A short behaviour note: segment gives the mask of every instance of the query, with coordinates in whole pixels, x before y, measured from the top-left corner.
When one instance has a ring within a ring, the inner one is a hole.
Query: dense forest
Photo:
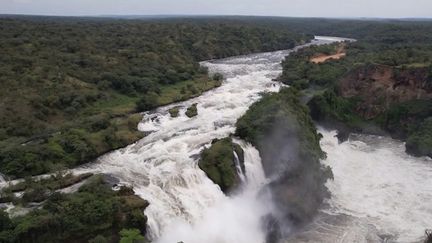
[[[432,23],[412,23],[403,22],[388,24],[386,28],[376,27],[367,32],[363,31],[357,42],[322,46],[314,46],[302,50],[286,58],[283,64],[283,73],[280,78],[284,82],[304,91],[307,100],[314,119],[340,129],[344,133],[351,131],[383,134],[388,133],[396,138],[406,140],[407,151],[415,155],[427,155],[432,156],[432,134],[429,128],[432,117],[432,43]],[[343,58],[316,63],[312,62],[315,57],[337,54],[339,52],[344,54]]]
[[[149,203],[135,195],[131,188],[123,187],[114,192],[102,176],[97,175],[92,177],[74,193],[69,194],[54,192],[49,197],[40,207],[35,207],[28,213],[10,218],[8,214],[0,210],[0,242],[92,242],[96,243],[113,242],[131,242],[135,240],[144,240],[147,218],[143,212]],[[31,203],[43,188],[40,182],[26,182],[26,193],[32,192],[28,199]]]
[[[129,20],[86,18],[64,18],[12,16],[2,16],[0,20],[1,39],[0,96],[0,172],[10,178],[26,177],[23,182],[1,189],[0,202],[13,204],[17,211],[31,212],[16,215],[0,212],[0,242],[145,242],[146,226],[147,219],[143,212],[149,204],[135,195],[132,189],[124,187],[117,191],[112,191],[105,178],[98,175],[54,175],[45,179],[32,179],[27,176],[70,168],[89,161],[106,152],[130,144],[145,135],[136,130],[141,117],[139,113],[163,105],[193,97],[220,85],[223,77],[217,74],[209,78],[207,71],[199,66],[199,61],[255,52],[290,48],[311,39],[311,35],[295,34],[287,29],[233,20],[191,20],[187,19],[159,20]],[[75,192],[64,194],[59,190],[80,182],[86,183]],[[196,105],[188,108],[188,116],[192,117],[197,114]]]
[[[62,18],[36,17],[1,17],[0,22],[1,37],[0,76],[0,146],[0,172],[12,177],[20,177],[39,174],[74,166],[91,160],[104,153],[131,143],[143,136],[136,128],[141,116],[132,113],[149,110],[158,106],[189,98],[220,84],[220,76],[209,78],[206,70],[199,66],[199,61],[261,51],[266,51],[289,48],[311,37],[290,32],[286,29],[269,28],[236,21],[204,21],[172,20],[168,21]]]

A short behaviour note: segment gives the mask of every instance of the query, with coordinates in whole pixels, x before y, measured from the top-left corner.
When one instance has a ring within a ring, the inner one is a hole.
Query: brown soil
[[[325,62],[328,60],[337,60],[342,58],[346,56],[345,47],[345,45],[341,45],[338,49],[336,54],[327,55],[325,54],[318,54],[310,59],[310,62],[317,64]]]
[[[346,53],[337,53],[339,54],[327,55],[321,54],[317,56],[310,59],[310,62],[317,64],[322,63],[328,60],[337,60],[341,58],[346,56]]]

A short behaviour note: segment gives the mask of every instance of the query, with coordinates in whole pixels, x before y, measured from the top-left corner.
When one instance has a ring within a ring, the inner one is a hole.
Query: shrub
[[[174,107],[170,109],[169,110],[170,116],[174,118],[179,116],[179,107]]]
[[[198,115],[198,113],[197,104],[195,104],[191,105],[190,107],[188,107],[186,112],[185,113],[186,116],[190,118],[191,118]]]
[[[430,117],[423,122],[418,129],[416,129],[414,133],[409,136],[407,140],[406,145],[407,152],[408,152],[417,156],[428,156],[432,157],[432,117]]]
[[[120,231],[120,237],[121,235],[120,243],[135,243],[146,242],[144,237],[141,235],[139,230],[137,229],[124,229]]]
[[[137,111],[141,112],[143,111],[147,111],[156,108],[158,105],[158,97],[156,94],[152,93],[146,95],[137,102]]]
[[[215,139],[210,147],[211,148],[205,148],[201,153],[201,157],[198,164],[199,166],[215,184],[219,185],[223,192],[228,192],[234,189],[240,182],[235,163],[233,153],[235,149],[239,157],[243,155],[243,150],[237,145],[236,147],[231,138],[230,137],[219,140]]]
[[[104,236],[98,235],[96,237],[90,240],[89,239],[89,243],[107,243],[109,242]]]

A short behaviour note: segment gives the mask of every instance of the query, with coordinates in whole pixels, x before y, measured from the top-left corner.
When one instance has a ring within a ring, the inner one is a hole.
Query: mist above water
[[[249,242],[265,242],[266,233],[262,223],[262,218],[273,211],[270,193],[262,188],[266,183],[266,179],[264,175],[258,151],[250,145],[241,142],[245,155],[246,181],[238,191],[229,197],[225,197],[218,201],[213,205],[203,211],[201,217],[194,222],[186,222],[180,220],[169,225],[162,235],[156,242],[163,243],[183,241],[189,243],[193,243],[212,242],[216,243]]]

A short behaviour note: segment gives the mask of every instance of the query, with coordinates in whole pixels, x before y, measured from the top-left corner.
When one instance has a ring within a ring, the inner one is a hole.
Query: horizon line
[[[373,17],[356,16],[354,17],[347,17],[313,16],[292,16],[270,15],[260,15],[238,14],[98,14],[86,15],[82,14],[72,15],[43,14],[37,14],[15,13],[0,13],[0,16],[22,16],[45,17],[74,17],[78,18],[82,17],[97,18],[104,18],[127,17],[134,17],[138,18],[143,17],[152,18],[167,18],[190,17],[251,17],[274,18],[292,18],[315,19],[346,19],[357,20],[361,19],[370,20],[407,20],[411,19],[426,20],[432,20],[432,17]]]

